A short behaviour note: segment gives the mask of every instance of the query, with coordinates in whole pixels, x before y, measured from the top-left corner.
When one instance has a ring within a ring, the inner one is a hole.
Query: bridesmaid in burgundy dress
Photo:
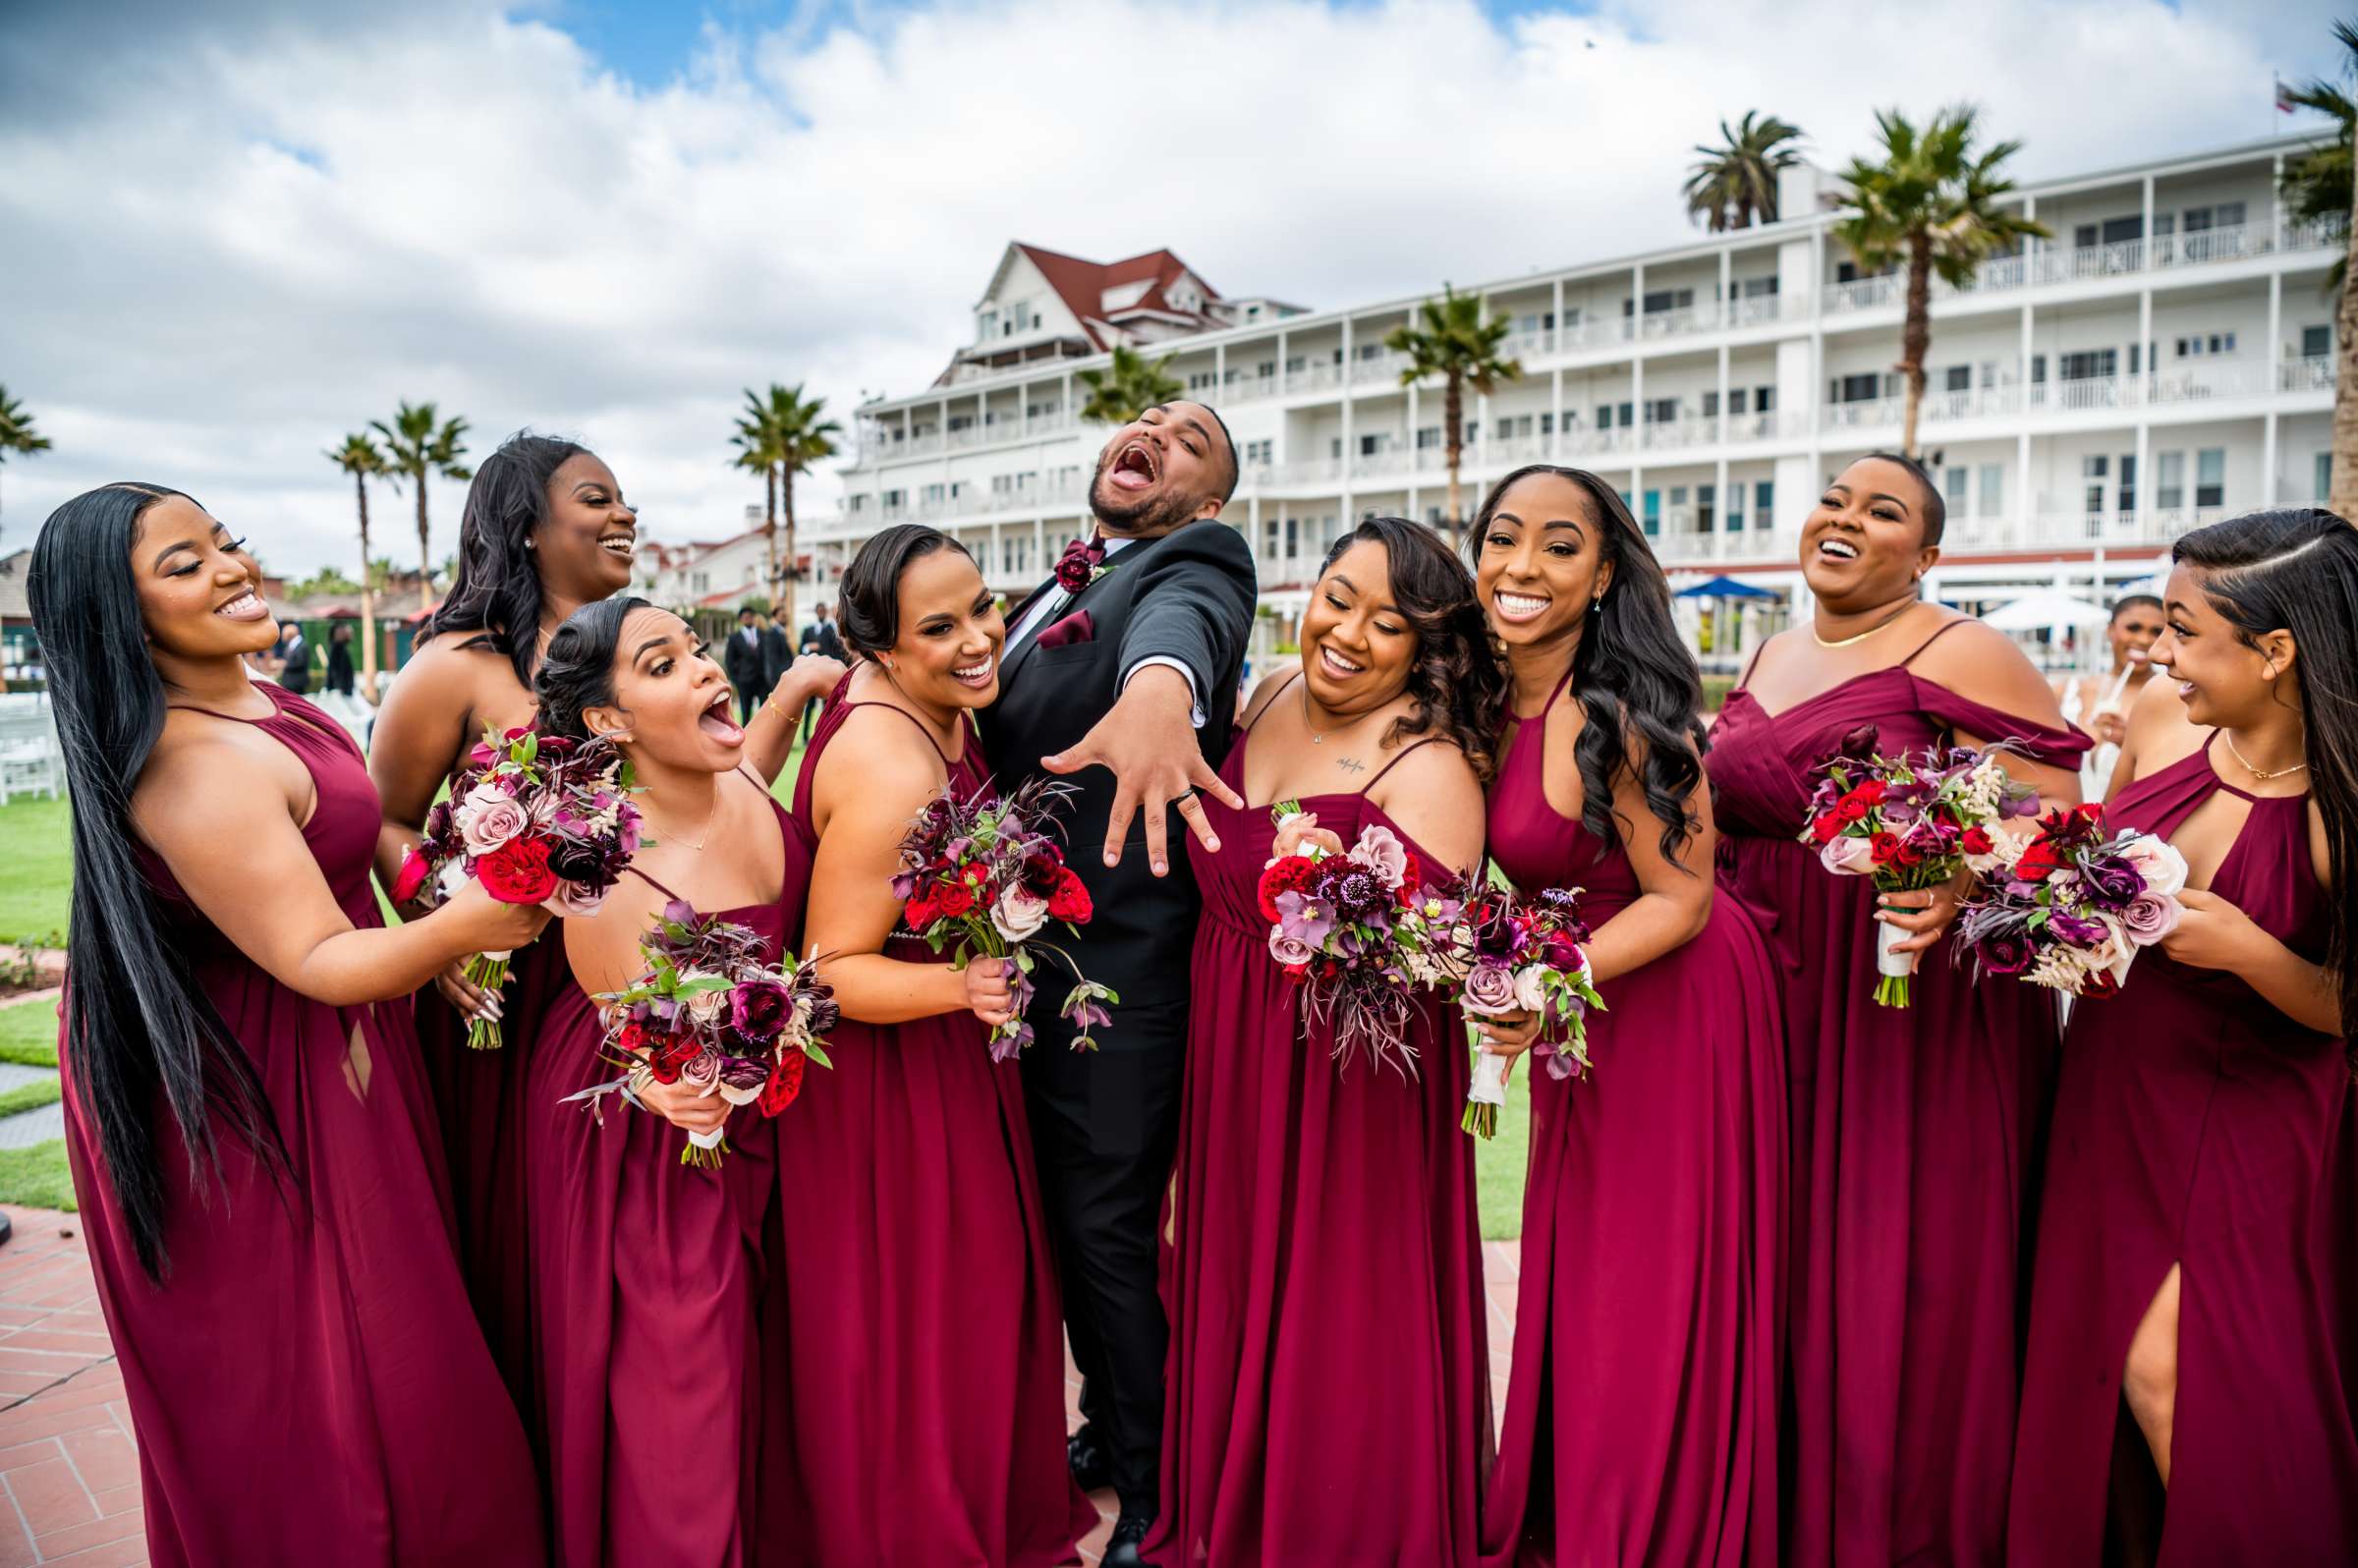
[[[1435,877],[1482,863],[1482,780],[1489,770],[1504,688],[1466,571],[1430,529],[1399,519],[1368,519],[1330,550],[1302,625],[1302,666],[1263,680],[1220,775],[1250,806],[1204,800],[1222,850],[1191,845],[1205,903],[1192,956],[1194,984],[1166,1291],[1171,1317],[1160,1514],[1145,1546],[1147,1560],[1173,1565],[1338,1564],[1436,1568],[1473,1563],[1477,1553],[1477,1495],[1492,1440],[1472,1142],[1459,1129],[1469,1063],[1454,1010],[1420,999],[1406,1035],[1414,1068],[1333,1059],[1331,1030],[1304,1023],[1297,990],[1272,958],[1257,889],[1265,862],[1307,838],[1339,850],[1372,824],[1390,830]],[[1308,809],[1281,835],[1271,826],[1271,803],[1292,798]]]
[[[970,713],[995,697],[1005,625],[970,555],[938,530],[903,524],[870,537],[843,577],[838,624],[858,662],[830,699],[801,765],[794,813],[816,837],[806,946],[822,957],[843,1017],[827,1043],[834,1070],[817,1076],[779,1131],[777,1231],[760,1560],[789,1568],[819,1564],[1039,1568],[1077,1561],[1077,1543],[1097,1518],[1067,1473],[1060,1311],[1016,1061],[991,1062],[984,1028],[1011,1017],[1012,991],[998,960],[979,959],[958,971],[904,931],[890,886],[907,827],[944,785],[969,798],[990,782]]]
[[[380,810],[358,751],[341,728],[300,698],[251,680],[243,659],[276,640],[253,561],[222,526],[178,491],[119,483],[77,497],[48,519],[27,582],[76,803],[73,923],[60,1055],[69,1153],[103,1309],[121,1366],[138,1440],[149,1558],[158,1564],[530,1564],[542,1560],[537,1492],[523,1430],[470,1312],[453,1248],[440,1151],[406,997],[455,957],[531,940],[546,915],[497,904],[472,886],[431,917],[382,927],[368,877]]]
[[[1801,530],[1801,567],[1815,600],[1812,622],[1769,640],[1717,718],[1707,766],[1717,815],[1719,883],[1753,915],[1782,972],[1793,1193],[1788,1228],[1789,1398],[1783,1529],[1790,1560],[1803,1564],[1994,1563],[2002,1544],[2016,1403],[2021,1246],[2056,1040],[2052,997],[2008,979],[1976,980],[1938,954],[1918,969],[1910,1010],[1875,1004],[1877,920],[1911,932],[1902,947],[1923,953],[1955,918],[1953,889],[1877,896],[1868,877],[1831,875],[1800,841],[1812,766],[1856,725],[1875,723],[1887,755],[1945,741],[1968,746],[2011,737],[2025,750],[2007,765],[2055,803],[2074,803],[2085,736],[2063,725],[2054,697],[2029,661],[2002,634],[1918,597],[1921,579],[1937,559],[1944,512],[1937,491],[1913,462],[1876,455],[1851,464],[1828,487]]]
[[[2075,1004],[2064,1051],[2045,1188],[2007,1544],[2011,1564],[2096,1563],[2108,1546],[2164,1564],[2358,1562],[2358,1235],[2348,1037],[2358,1025],[2358,912],[2350,893],[2358,848],[2358,532],[2322,510],[2260,513],[2190,532],[2175,545],[2154,685],[2181,698],[2190,727],[2139,710],[2105,825],[2162,835],[2187,862],[2186,908],[2174,930],[2137,958],[2118,996]]]
[[[1608,1008],[1587,1024],[1595,1072],[1577,1081],[1535,1071],[1512,1378],[1498,1467],[1483,1517],[1486,1564],[1772,1564],[1777,1562],[1777,1291],[1786,1179],[1783,1051],[1775,973],[1757,928],[1734,901],[1712,899],[1712,824],[1701,757],[1700,680],[1673,625],[1664,577],[1617,493],[1589,473],[1536,466],[1506,476],[1484,503],[1475,527],[1478,592],[1506,656],[1515,710],[1488,813],[1490,856],[1522,890],[1581,886],[1594,975]],[[1527,1015],[1485,1030],[1495,1053],[1521,1052],[1535,1034]]]
[[[758,931],[773,958],[794,948],[811,866],[804,835],[741,763],[745,744],[726,678],[685,621],[632,596],[581,608],[551,638],[535,680],[542,723],[553,735],[611,738],[635,770],[648,839],[596,915],[562,924],[567,970],[529,1037],[510,1041],[524,1056],[522,1128],[539,1430],[552,1513],[554,1556],[564,1564],[733,1568],[748,1561],[754,1540],[760,1413],[758,1308],[763,1276],[763,1224],[774,1188],[773,1142],[785,1126],[680,1084],[637,1090],[645,1110],[609,1099],[595,1118],[565,1097],[620,1076],[605,1050],[597,995],[626,987],[644,969],[639,942],[672,898]],[[682,1166],[687,1136],[727,1125],[727,1152],[717,1170]]]

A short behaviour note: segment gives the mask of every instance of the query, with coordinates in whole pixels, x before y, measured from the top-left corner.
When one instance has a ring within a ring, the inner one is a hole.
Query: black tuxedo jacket
[[[761,634],[761,676],[764,687],[774,687],[787,669],[794,662],[795,651],[784,629],[773,624]]]
[[[723,665],[733,687],[740,693],[759,693],[764,685],[764,660],[758,629],[754,629],[754,639],[749,644],[746,627],[733,627],[727,635],[723,652]]]
[[[1207,720],[1198,734],[1204,757],[1217,768],[1233,740],[1236,697],[1255,609],[1258,579],[1244,534],[1215,519],[1187,524],[1164,537],[1124,546],[1101,577],[1069,601],[1056,618],[1087,610],[1095,633],[1090,640],[1042,649],[1035,634],[1005,655],[999,699],[981,721],[986,755],[1001,788],[1012,789],[1040,772],[1039,759],[1075,745],[1114,707],[1124,673],[1146,658],[1170,657],[1189,669]],[[1119,867],[1107,868],[1100,856],[1116,787],[1109,770],[1095,766],[1067,780],[1079,789],[1061,814],[1071,864],[1091,892],[1095,914],[1075,943],[1059,930],[1051,939],[1072,951],[1086,976],[1115,988],[1125,1006],[1169,1003],[1187,995],[1189,962],[1200,900],[1187,853],[1190,832],[1176,808],[1168,812],[1170,872],[1155,878],[1146,858],[1144,812],[1132,822]],[[1052,963],[1041,973],[1035,1012],[1053,1016],[1070,984]],[[1122,1049],[1119,1012],[1101,1039],[1106,1050]],[[1053,580],[1009,617],[1011,627]]]

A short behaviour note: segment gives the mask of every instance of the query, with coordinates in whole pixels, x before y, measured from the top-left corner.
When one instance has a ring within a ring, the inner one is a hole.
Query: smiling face
[[[1476,592],[1494,634],[1509,646],[1544,645],[1579,630],[1594,601],[1610,588],[1614,569],[1605,556],[1601,533],[1605,526],[1588,492],[1575,481],[1554,474],[1534,474],[1516,481],[1500,498],[1482,534],[1476,572]]]
[[[576,453],[555,470],[547,485],[547,517],[530,535],[543,581],[555,591],[586,601],[606,597],[629,587],[637,536],[637,510],[625,503],[620,486],[606,465],[593,454]]]
[[[1184,401],[1153,407],[1114,433],[1102,450],[1090,492],[1091,508],[1106,532],[1123,536],[1154,537],[1196,518],[1216,515],[1235,472],[1236,459],[1215,417],[1204,405]]]
[[[1329,712],[1350,715],[1371,712],[1405,691],[1418,649],[1418,635],[1394,601],[1388,549],[1377,541],[1363,538],[1346,549],[1320,577],[1300,623],[1305,681],[1313,698]]]
[[[2115,670],[2143,666],[2148,660],[2153,646],[2164,628],[2164,611],[2149,603],[2137,602],[2120,607],[2109,622],[2108,637]]]
[[[2164,591],[2165,627],[2151,648],[2150,658],[2175,681],[2190,722],[2200,727],[2247,728],[2297,696],[2291,668],[2294,650],[2289,632],[2274,631],[2248,642],[2211,601],[2203,587],[2203,573],[2181,564],[2174,569]]]
[[[263,652],[276,645],[281,632],[259,594],[259,572],[241,539],[233,538],[226,528],[186,497],[168,495],[144,510],[133,536],[130,561],[142,620],[154,652],[184,659],[213,659]]]
[[[616,737],[634,762],[690,771],[724,772],[739,765],[745,735],[732,716],[733,694],[721,668],[683,619],[665,610],[644,606],[627,615],[616,645],[613,705],[584,709],[584,722],[592,735]]]
[[[1853,463],[1829,485],[1803,526],[1800,559],[1804,577],[1813,594],[1835,613],[1867,609],[1906,596],[1938,557],[1938,548],[1924,543],[1926,499],[1922,486],[1910,471],[1885,460],[1869,458]]]
[[[937,548],[908,563],[901,575],[896,595],[897,635],[883,658],[897,687],[913,700],[939,707],[981,708],[996,699],[999,683],[999,662],[1006,633],[1002,613],[972,559],[960,549]]]

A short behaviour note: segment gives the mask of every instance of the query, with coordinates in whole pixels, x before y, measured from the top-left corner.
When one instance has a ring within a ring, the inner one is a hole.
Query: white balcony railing
[[[1649,450],[1671,450],[1712,444],[1719,439],[1720,420],[1715,417],[1700,417],[1649,422],[1643,426],[1644,447]]]
[[[2331,355],[2292,359],[2279,365],[2278,382],[2280,391],[2301,392],[2333,389],[2336,383],[2336,361]]]
[[[1356,358],[1351,363],[1351,378],[1354,384],[1363,385],[1374,383],[1396,384],[1411,363],[1409,356],[1387,351],[1378,355]]]

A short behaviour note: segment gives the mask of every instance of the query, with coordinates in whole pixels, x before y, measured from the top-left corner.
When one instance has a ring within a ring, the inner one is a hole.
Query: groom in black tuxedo
[[[1071,980],[1044,965],[1031,1017],[1039,1037],[1023,1059],[1028,1105],[1047,1221],[1056,1247],[1068,1334],[1084,1379],[1083,1424],[1067,1455],[1084,1487],[1115,1486],[1122,1510],[1104,1563],[1130,1565],[1156,1511],[1167,1327],[1157,1295],[1157,1223],[1175,1150],[1193,936],[1201,902],[1179,828],[1218,848],[1195,791],[1242,805],[1215,775],[1232,740],[1235,701],[1258,590],[1250,544],[1218,517],[1238,482],[1238,454],[1221,420],[1207,405],[1177,401],[1147,410],[1103,447],[1089,495],[1095,531],[1067,550],[1054,576],[1010,615],[998,701],[983,717],[984,741],[1004,789],[1039,773],[1069,774],[1079,791],[1064,816],[1074,867],[1091,891],[1095,914],[1070,948],[1083,974],[1121,994],[1096,1052],[1071,1051],[1072,1028],[1056,1015]]]

